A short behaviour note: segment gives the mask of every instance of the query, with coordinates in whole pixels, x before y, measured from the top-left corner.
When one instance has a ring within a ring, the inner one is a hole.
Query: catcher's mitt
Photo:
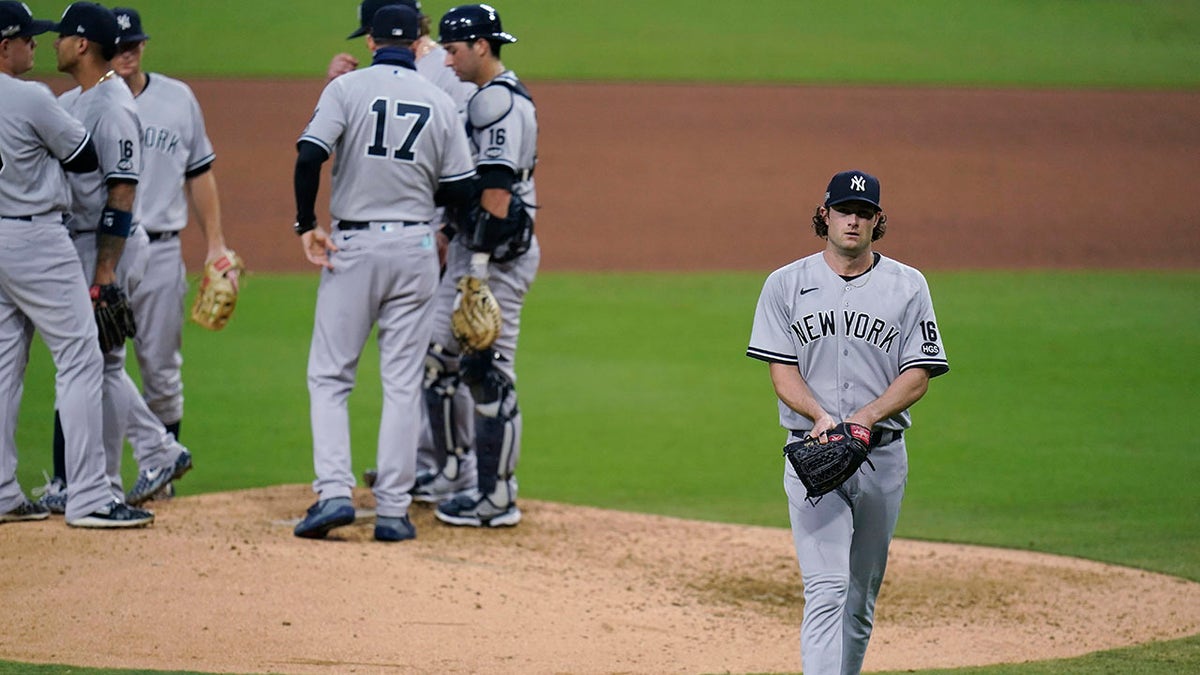
[[[124,344],[125,340],[136,336],[136,322],[127,298],[122,289],[116,284],[92,285],[90,292],[101,350],[105,353],[109,352]]]
[[[220,330],[225,327],[232,315],[236,305],[240,275],[244,270],[244,262],[233,250],[226,250],[223,255],[206,264],[204,271],[191,313],[192,320],[210,330]],[[236,278],[230,278],[233,272],[237,273]]]
[[[792,465],[797,475],[807,490],[807,499],[815,500],[839,487],[856,472],[865,461],[874,470],[868,456],[872,432],[866,427],[858,424],[843,422],[826,434],[828,442],[822,444],[818,438],[810,437],[784,445],[783,453]]]
[[[490,348],[499,335],[502,324],[500,310],[496,300],[486,281],[478,277],[465,274],[457,283],[457,292],[451,316],[451,327],[453,333],[466,352],[481,351]]]

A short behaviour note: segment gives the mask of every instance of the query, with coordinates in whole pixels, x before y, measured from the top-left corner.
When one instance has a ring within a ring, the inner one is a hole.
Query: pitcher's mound
[[[524,521],[514,529],[485,530],[444,526],[424,504],[412,509],[418,540],[391,545],[373,541],[372,496],[358,493],[359,521],[321,541],[295,539],[290,527],[314,500],[308,486],[294,485],[182,498],[154,505],[158,519],[152,528],[130,532],[72,530],[60,519],[0,526],[0,589],[13,616],[0,636],[3,658],[32,662],[213,671],[312,673],[613,673],[798,672],[798,637],[803,595],[788,530],[716,524],[523,500]],[[934,668],[1062,657],[1200,632],[1200,584],[1135,570],[1048,555],[896,540],[866,663],[868,669]]]

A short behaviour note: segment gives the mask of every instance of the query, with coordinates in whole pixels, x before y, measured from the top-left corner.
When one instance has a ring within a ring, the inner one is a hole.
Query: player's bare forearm
[[[204,235],[207,245],[206,262],[215,259],[224,253],[226,246],[222,228],[219,195],[214,173],[210,170],[186,180],[186,186],[192,213]]]
[[[507,217],[508,212],[512,197],[511,191],[499,188],[487,188],[483,190],[480,199],[480,205],[487,211],[497,218],[503,218]]]
[[[124,182],[108,183],[108,195],[106,205],[110,208],[129,212],[133,212],[136,194],[136,184]]]
[[[928,390],[929,374],[925,368],[915,367],[904,371],[892,382],[882,395],[851,415],[847,420],[870,428],[879,422],[901,412],[917,402]]]
[[[93,281],[94,285],[106,285],[116,283],[116,269],[124,250],[126,237],[102,232],[97,232],[97,250],[96,265]],[[132,213],[136,194],[136,184],[123,182],[108,183],[108,194],[106,204],[108,208]]]
[[[102,233],[97,233],[97,255],[95,272],[92,284],[97,285],[106,285],[116,283],[116,268],[121,258],[126,241],[125,237]]]
[[[769,363],[769,369],[775,391],[780,400],[791,409],[813,421],[812,435],[817,436],[834,427],[837,423],[820,405],[795,365],[779,363]]]

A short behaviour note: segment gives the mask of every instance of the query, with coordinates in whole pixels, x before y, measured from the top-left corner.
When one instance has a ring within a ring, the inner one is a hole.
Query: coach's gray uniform
[[[949,371],[926,281],[918,270],[876,253],[877,260],[870,272],[848,281],[834,272],[818,252],[775,271],[766,280],[756,309],[747,355],[768,362],[795,365],[822,408],[840,422],[881,395],[904,369],[926,367],[931,377]],[[907,409],[875,426],[884,441],[870,452],[875,469],[864,468],[833,493],[812,504],[791,465],[785,460],[784,487],[788,496],[794,543],[804,584],[806,620],[812,607],[845,607],[846,625],[839,611],[804,622],[803,671],[817,673],[858,673],[871,631],[875,600],[886,564],[888,547],[895,529],[907,475],[907,457],[902,432],[912,424]],[[814,422],[780,401],[779,424],[790,432],[788,442],[806,437]]]
[[[67,222],[88,286],[95,273],[97,250],[97,227],[108,198],[108,181],[138,181],[142,170],[141,131],[132,94],[124,81],[113,76],[84,92],[78,87],[60,95],[59,102],[86,126],[96,144],[101,173],[68,175],[73,201]],[[115,499],[124,501],[120,470],[124,439],[132,418],[137,428],[157,430],[159,437],[138,439],[139,465],[150,467],[169,466],[180,450],[149,410],[125,368],[125,349],[124,345],[104,354],[103,397],[103,439],[106,457],[106,470]],[[144,274],[148,244],[147,235],[136,226],[128,238],[116,270],[117,284],[128,294],[135,292]],[[60,417],[66,418],[67,412],[60,410]],[[75,489],[68,478],[69,491]]]
[[[0,513],[13,509],[26,500],[16,479],[15,429],[33,328],[40,332],[56,365],[56,392],[65,438],[66,477],[72,487],[66,513],[68,520],[80,518],[101,509],[112,502],[102,449],[101,376],[103,367],[88,286],[62,221],[70,202],[61,161],[68,161],[81,151],[89,138],[86,129],[57,103],[46,85],[22,81],[0,72],[0,398]]]
[[[374,325],[378,323],[378,336],[384,394],[377,453],[378,477],[373,487],[379,517],[406,516],[415,473],[420,414],[420,387],[425,348],[431,338],[430,301],[437,286],[438,262],[431,224],[436,215],[433,197],[440,182],[462,180],[475,173],[467,142],[452,100],[408,66],[386,63],[375,64],[332,80],[322,93],[313,117],[299,141],[314,143],[335,156],[330,211],[336,225],[331,238],[339,250],[329,256],[334,269],[323,269],[318,293],[308,371],[316,479],[313,485],[321,500],[350,496],[356,481],[352,472],[347,404],[361,350]]]
[[[215,158],[199,104],[190,87],[181,81],[156,73],[146,73],[146,86],[135,99],[142,128],[141,139],[144,165],[135,208],[135,220],[148,234],[150,241],[144,279],[130,298],[138,328],[134,342],[145,398],[150,409],[165,424],[177,423],[183,416],[183,398],[181,341],[187,283],[179,236],[189,220],[184,181],[209,169]]]

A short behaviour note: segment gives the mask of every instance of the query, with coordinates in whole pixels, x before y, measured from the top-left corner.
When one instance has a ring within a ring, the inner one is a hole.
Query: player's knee
[[[466,355],[462,358],[462,379],[470,388],[477,414],[485,418],[511,419],[516,413],[516,391],[512,381],[497,365],[498,356],[491,349]]]
[[[453,397],[460,381],[459,364],[459,357],[446,351],[441,345],[431,343],[425,358],[425,373],[424,386],[427,398],[432,397],[436,398]]]
[[[849,576],[841,573],[814,573],[802,575],[806,606],[814,608],[823,607],[836,607],[840,610],[845,601],[849,586]]]

